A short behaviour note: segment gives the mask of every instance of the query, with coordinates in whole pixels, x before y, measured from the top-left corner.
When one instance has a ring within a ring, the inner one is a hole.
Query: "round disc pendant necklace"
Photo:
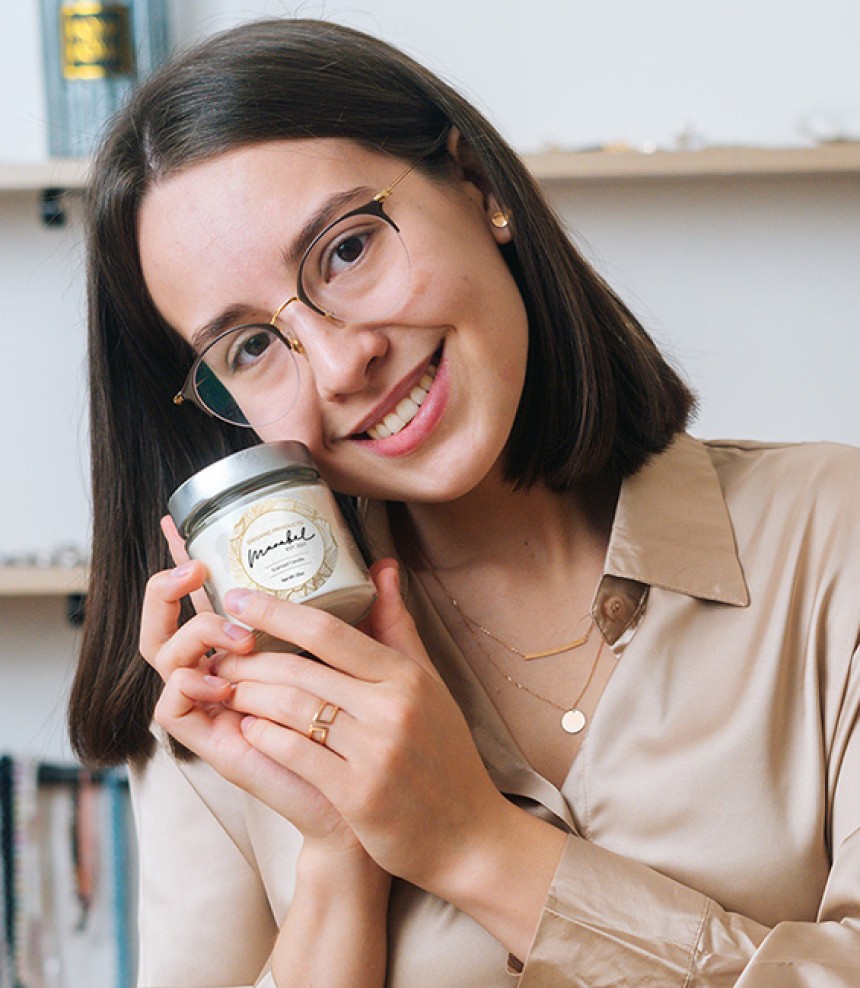
[[[423,561],[429,573],[443,594],[449,601],[460,618],[467,631],[496,672],[500,675],[511,685],[561,712],[560,725],[565,732],[572,735],[580,734],[587,725],[587,718],[578,706],[588,690],[596,672],[605,642],[602,638],[586,681],[578,696],[570,705],[563,705],[539,693],[510,676],[494,659],[474,629],[476,628],[511,652],[527,660],[561,654],[566,651],[571,651],[587,642],[594,624],[592,623],[585,635],[565,646],[534,653],[525,653],[507,645],[465,614],[454,597],[450,594],[433,568],[422,555]]]

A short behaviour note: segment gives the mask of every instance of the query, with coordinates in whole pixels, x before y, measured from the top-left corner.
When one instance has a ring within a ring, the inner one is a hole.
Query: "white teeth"
[[[404,398],[397,406],[395,410],[398,417],[405,422],[411,421],[419,409],[419,404],[410,398]]]
[[[379,423],[378,425],[368,431],[371,436],[376,439],[386,438],[391,435],[391,431],[382,423]]]
[[[436,367],[431,367],[422,377],[418,384],[413,388],[408,397],[401,400],[393,411],[387,414],[382,420],[367,430],[368,435],[375,439],[383,439],[398,433],[414,418],[432,386],[436,371]]]

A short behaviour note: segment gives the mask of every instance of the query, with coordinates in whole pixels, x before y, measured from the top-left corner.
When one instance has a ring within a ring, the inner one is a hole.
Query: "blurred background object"
[[[106,3],[83,0],[42,0],[42,27],[49,154],[59,157],[82,157],[92,152],[107,121],[121,106],[133,85],[148,74],[166,56],[168,49],[168,25],[166,0],[128,0]]]

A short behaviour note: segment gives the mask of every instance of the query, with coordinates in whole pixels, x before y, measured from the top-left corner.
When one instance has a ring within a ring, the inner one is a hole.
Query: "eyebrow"
[[[245,322],[252,324],[258,323],[265,325],[268,320],[255,320],[250,316],[255,310],[245,305],[233,304],[226,307],[216,316],[194,332],[190,339],[190,343],[199,356],[207,345],[228,329],[241,325]]]
[[[288,270],[295,270],[310,245],[329,223],[337,219],[339,214],[349,203],[354,201],[362,194],[372,199],[373,194],[368,186],[358,186],[330,195],[311,216],[293,239],[281,252],[282,262]],[[208,344],[228,329],[242,324],[242,320],[248,319],[254,324],[252,313],[259,311],[249,306],[236,303],[227,306],[217,315],[195,331],[190,338],[190,343],[199,355]],[[259,322],[263,326],[269,323],[269,317]]]
[[[329,196],[308,220],[293,240],[282,252],[282,258],[288,269],[297,268],[304,254],[313,241],[325,228],[329,223],[338,219],[338,214],[352,201],[356,200],[361,195],[366,195],[371,198],[374,194],[368,186],[358,186]]]

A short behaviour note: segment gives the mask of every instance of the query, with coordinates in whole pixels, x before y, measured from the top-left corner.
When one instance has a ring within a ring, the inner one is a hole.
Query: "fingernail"
[[[219,688],[230,685],[229,681],[217,675],[205,675],[203,678],[206,683],[212,686]]]
[[[248,590],[240,589],[231,589],[225,594],[224,601],[225,607],[230,611],[239,614],[243,613],[246,607],[252,592]]]
[[[235,642],[243,641],[248,638],[251,633],[247,629],[231,623],[229,622],[225,622],[223,628],[225,636]]]
[[[248,715],[242,718],[241,725],[240,725],[243,732],[247,732],[253,725],[256,722],[257,718],[250,715]]]
[[[191,572],[193,568],[193,561],[186,561],[173,569],[172,576],[177,579],[182,579],[188,576]]]

